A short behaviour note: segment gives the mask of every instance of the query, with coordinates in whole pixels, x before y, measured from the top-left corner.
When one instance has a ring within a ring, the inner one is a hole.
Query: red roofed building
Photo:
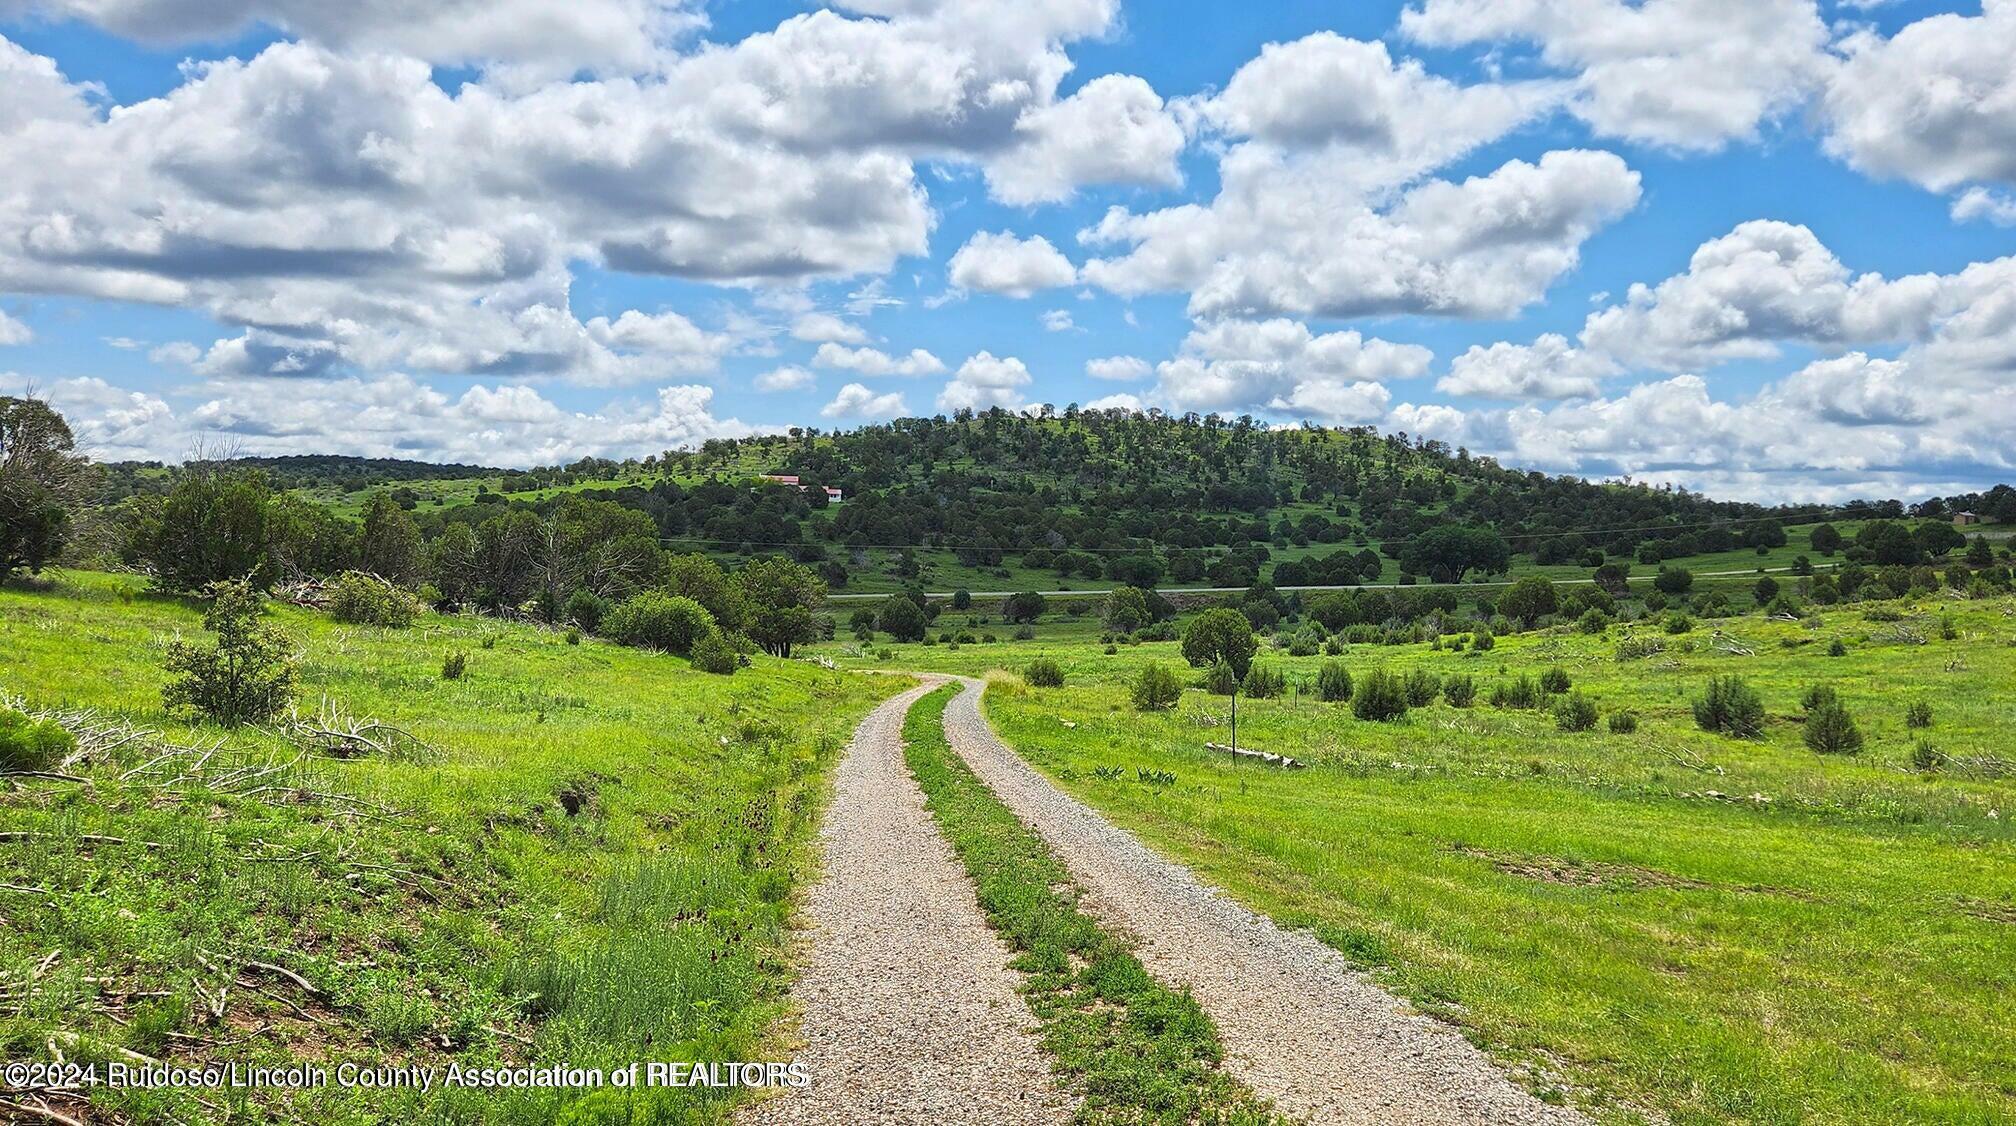
[[[764,474],[763,479],[780,484],[793,486],[802,489],[807,488],[796,475]],[[823,489],[830,503],[840,503],[844,498],[843,490],[825,485]]]

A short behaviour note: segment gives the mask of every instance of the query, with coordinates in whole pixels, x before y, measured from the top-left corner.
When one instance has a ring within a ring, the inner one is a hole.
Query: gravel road
[[[967,686],[944,713],[948,740],[1001,799],[1048,842],[1087,893],[1087,908],[1137,941],[1137,953],[1148,970],[1165,983],[1189,987],[1219,1027],[1230,1072],[1287,1112],[1318,1123],[1581,1123],[1580,1114],[1547,1105],[1513,1084],[1488,1058],[1451,1028],[1413,1011],[1306,932],[1284,930],[1199,882],[1186,868],[1159,857],[1046,780],[999,740],[978,710],[982,682],[960,677]]]
[[[821,833],[824,873],[808,894],[804,914],[810,925],[792,995],[800,1010],[801,1060],[810,1068],[811,1086],[762,1100],[741,1116],[745,1124],[849,1124],[862,1122],[1002,1126],[1063,1123],[1071,1117],[1073,1101],[1060,1092],[1017,984],[1008,949],[988,926],[966,873],[924,806],[924,796],[902,760],[901,733],[905,712],[933,683],[886,701],[863,722],[836,771],[836,792]]]

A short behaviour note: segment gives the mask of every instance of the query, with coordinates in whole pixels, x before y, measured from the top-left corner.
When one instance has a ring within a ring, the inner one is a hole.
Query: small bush
[[[1639,721],[1636,714],[1627,711],[1612,713],[1608,720],[1608,727],[1611,733],[1621,735],[1634,733],[1638,730]]]
[[[1399,677],[1382,669],[1375,669],[1364,676],[1355,689],[1352,702],[1353,714],[1360,720],[1381,722],[1395,720],[1404,716],[1409,709],[1406,686]]]
[[[1318,695],[1322,701],[1334,703],[1347,701],[1352,697],[1353,686],[1351,674],[1343,661],[1325,661],[1319,670],[1317,680]]]
[[[1675,610],[1666,619],[1664,625],[1665,630],[1668,634],[1675,635],[1685,634],[1691,631],[1694,626],[1693,620],[1685,614]]]
[[[1239,681],[1230,664],[1221,660],[1212,666],[1205,675],[1201,683],[1204,690],[1214,695],[1223,696],[1232,696],[1239,686]]]
[[[580,630],[575,628],[569,628],[565,633],[564,637],[566,645],[575,646],[580,645],[582,640],[582,634]]]
[[[1141,711],[1159,711],[1173,707],[1180,699],[1182,688],[1175,674],[1159,662],[1150,662],[1141,669],[1132,686],[1131,697],[1134,707]]]
[[[1425,670],[1417,669],[1410,672],[1404,682],[1405,697],[1410,707],[1425,707],[1432,703],[1441,692],[1441,683],[1438,677]]]
[[[690,656],[696,642],[719,630],[710,613],[695,600],[658,591],[647,591],[620,603],[605,616],[603,633],[612,640],[625,645],[663,650],[682,656]]]
[[[1818,708],[1838,701],[1838,694],[1831,686],[1815,685],[1807,688],[1802,695],[1800,703],[1802,710],[1809,713]]]
[[[1314,656],[1319,652],[1325,640],[1321,627],[1312,623],[1299,631],[1288,641],[1287,648],[1291,656],[1302,657]]]
[[[1566,732],[1584,732],[1594,729],[1598,718],[1598,708],[1586,697],[1578,692],[1558,700],[1554,710],[1554,716],[1559,730]]]
[[[1247,675],[1241,686],[1242,693],[1254,699],[1267,699],[1281,696],[1285,689],[1285,678],[1279,670],[1264,667],[1256,663],[1250,667]]]
[[[217,635],[215,644],[205,648],[177,639],[168,646],[165,662],[172,678],[163,691],[164,705],[170,710],[190,709],[226,726],[262,722],[278,714],[291,700],[297,672],[292,643],[283,633],[261,622],[265,599],[244,580],[213,583],[209,589],[212,601],[204,617],[204,627]]]
[[[1571,678],[1566,671],[1558,667],[1551,667],[1543,671],[1539,679],[1539,686],[1542,692],[1551,695],[1558,695],[1568,692],[1572,686]]]
[[[1104,655],[1117,655],[1117,646],[1111,644],[1107,644],[1103,650]]]
[[[1803,739],[1808,747],[1819,754],[1854,754],[1863,748],[1863,737],[1846,708],[1830,694],[1808,711],[1803,731]]]
[[[1710,678],[1705,695],[1693,703],[1693,713],[1698,726],[1704,730],[1721,733],[1740,738],[1748,738],[1762,734],[1764,711],[1760,697],[1746,682],[1735,676]]]
[[[1036,635],[1035,631],[1032,626],[1022,625],[1015,630],[1012,635],[1015,640],[1033,640]]]
[[[1024,679],[1029,685],[1037,687],[1062,687],[1065,682],[1064,675],[1060,665],[1052,658],[1036,658],[1025,668]]]
[[[740,658],[734,648],[717,627],[709,631],[692,643],[690,650],[692,666],[699,671],[716,675],[731,675],[739,668]]]
[[[12,709],[0,708],[0,767],[10,771],[47,771],[56,767],[76,749],[76,741],[71,733],[52,720],[38,720]]]
[[[1443,695],[1449,706],[1457,708],[1469,708],[1475,703],[1476,687],[1474,679],[1467,675],[1449,677],[1443,684]]]
[[[1940,635],[1942,639],[1948,641],[1957,640],[1959,636],[1957,625],[1952,615],[1943,615],[1940,621]]]
[[[1665,651],[1665,643],[1655,638],[1647,638],[1631,637],[1619,642],[1615,650],[1616,659],[1621,662],[1646,658]]]
[[[441,671],[441,679],[449,681],[460,680],[465,675],[467,662],[467,653],[463,651],[455,651],[447,654],[444,659]]]
[[[1845,657],[1848,653],[1848,648],[1842,640],[1836,639],[1829,644],[1828,653],[1829,657]]]
[[[1612,623],[1612,617],[1600,609],[1590,608],[1578,620],[1578,627],[1582,633],[1592,635],[1601,635]]]
[[[1906,712],[1906,724],[1909,729],[1924,729],[1933,726],[1933,711],[1931,706],[1928,702],[1918,701],[1908,706]]]
[[[1475,651],[1491,651],[1495,646],[1495,636],[1488,626],[1480,629],[1472,635],[1471,646]]]
[[[1925,772],[1936,770],[1946,762],[1946,756],[1930,740],[1921,739],[1916,742],[1911,755],[1911,764],[1914,770]]]
[[[569,596],[563,605],[562,613],[565,619],[573,623],[581,629],[593,633],[598,631],[609,609],[607,601],[588,589],[578,589]]]
[[[336,620],[347,623],[379,626],[389,628],[407,628],[414,624],[422,612],[421,603],[414,595],[388,581],[366,573],[351,571],[343,574],[337,579],[329,595],[328,606]]]
[[[1492,706],[1498,708],[1531,709],[1539,705],[1542,694],[1532,677],[1523,676],[1514,681],[1500,683],[1494,687],[1490,701]]]

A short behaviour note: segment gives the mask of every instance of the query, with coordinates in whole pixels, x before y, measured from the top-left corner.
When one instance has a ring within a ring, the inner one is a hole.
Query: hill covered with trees
[[[603,560],[653,540],[667,552],[707,555],[725,564],[778,553],[813,567],[835,591],[1034,589],[1122,584],[1150,588],[1442,583],[1495,579],[1522,568],[1594,568],[1786,546],[1786,526],[1978,512],[1988,522],[2016,521],[2016,489],[1924,502],[1866,501],[1835,508],[1725,503],[1682,489],[1525,472],[1441,443],[1359,429],[1275,429],[1251,419],[1074,410],[1030,416],[999,411],[905,420],[843,432],[806,431],[708,443],[699,450],[623,462],[596,459],[525,471],[330,457],[244,459],[207,467],[102,467],[95,499],[120,527],[140,527],[180,476],[213,467],[260,477],[269,489],[325,503],[293,509],[302,542],[281,553],[292,567],[317,571],[382,548],[343,545],[394,504],[414,525],[417,557],[444,551],[494,560],[484,602],[513,603],[530,596],[536,557],[569,543],[588,572],[621,575],[635,569]],[[130,563],[133,536],[116,537]],[[797,477],[796,487],[765,476]]]

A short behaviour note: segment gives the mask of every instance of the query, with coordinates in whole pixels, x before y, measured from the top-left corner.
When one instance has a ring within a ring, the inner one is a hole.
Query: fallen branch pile
[[[1248,758],[1289,769],[1303,769],[1307,764],[1287,756],[1244,748],[1234,748],[1228,745],[1214,742],[1206,742],[1206,749],[1243,758]]]
[[[434,757],[435,749],[405,729],[373,719],[362,719],[344,714],[336,704],[325,696],[316,712],[304,716],[297,708],[274,728],[276,733],[309,753],[343,759],[370,756],[391,759],[420,759]]]
[[[1712,633],[1710,641],[1711,646],[1714,650],[1736,656],[1752,656],[1756,653],[1754,649],[1738,641],[1732,636],[1719,629]]]

